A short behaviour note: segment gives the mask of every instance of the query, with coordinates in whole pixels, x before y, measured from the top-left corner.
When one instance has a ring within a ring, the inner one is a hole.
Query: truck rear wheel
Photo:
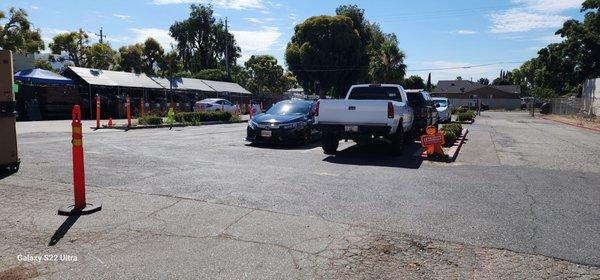
[[[391,141],[391,152],[395,155],[399,155],[402,153],[404,146],[405,141],[403,129],[399,127],[397,132],[392,136]]]
[[[325,154],[331,155],[335,154],[339,145],[339,138],[335,134],[323,132],[321,141],[322,143],[322,147],[324,151]]]

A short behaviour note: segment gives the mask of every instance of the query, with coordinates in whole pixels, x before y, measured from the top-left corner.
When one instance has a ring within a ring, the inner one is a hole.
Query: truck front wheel
[[[321,142],[322,140],[322,147],[324,151],[325,154],[331,155],[335,154],[339,145],[339,139],[336,134],[331,133],[323,132]]]

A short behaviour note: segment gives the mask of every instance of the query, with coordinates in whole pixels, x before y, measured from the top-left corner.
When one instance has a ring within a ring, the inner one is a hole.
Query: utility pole
[[[228,46],[229,42],[228,23],[228,19],[226,16],[225,22],[226,34],[225,51],[226,69],[228,79],[231,80],[230,66],[229,63],[229,53]]]
[[[107,37],[108,36],[103,34],[103,29],[101,26],[100,31],[99,35],[98,33],[95,33],[95,35],[99,37],[99,43],[103,44],[101,43],[103,43],[103,39]]]

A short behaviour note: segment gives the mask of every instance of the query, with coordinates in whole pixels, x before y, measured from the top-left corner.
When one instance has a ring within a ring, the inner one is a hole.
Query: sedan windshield
[[[441,108],[442,107],[447,107],[447,101],[445,100],[433,100],[434,104],[437,104],[435,105],[439,104]]]
[[[312,102],[279,102],[272,106],[266,113],[273,115],[285,115],[304,114],[308,114],[311,108]]]

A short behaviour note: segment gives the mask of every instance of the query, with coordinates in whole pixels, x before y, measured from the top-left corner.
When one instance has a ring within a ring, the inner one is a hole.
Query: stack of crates
[[[13,173],[18,171],[20,162],[18,157],[16,131],[16,107],[15,96],[13,90],[13,80],[12,51],[0,50],[0,173]]]

